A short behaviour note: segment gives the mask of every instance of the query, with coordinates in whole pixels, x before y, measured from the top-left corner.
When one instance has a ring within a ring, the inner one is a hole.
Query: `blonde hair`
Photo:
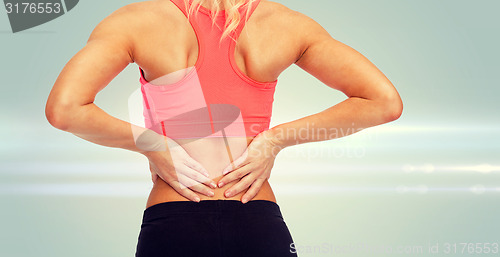
[[[236,40],[231,35],[233,31],[237,28],[242,19],[239,10],[242,6],[246,5],[246,14],[245,21],[247,21],[249,17],[250,12],[248,11],[252,8],[252,4],[258,0],[183,0],[188,8],[188,17],[193,14],[197,15],[200,9],[201,3],[205,3],[209,1],[215,8],[211,10],[212,14],[212,25],[216,24],[216,20],[217,16],[221,11],[221,5],[225,6],[225,21],[224,28],[221,28],[223,31],[220,42],[225,38],[229,36],[231,39]],[[188,3],[191,2],[191,5]]]

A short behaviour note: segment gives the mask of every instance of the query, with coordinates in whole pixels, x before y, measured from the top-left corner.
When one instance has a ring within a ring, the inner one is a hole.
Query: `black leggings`
[[[244,204],[237,200],[204,200],[199,202],[183,201],[166,202],[153,205],[144,210],[144,213],[135,256],[140,257],[280,257],[297,256],[291,245],[293,240],[281,213],[279,206],[275,202],[264,200],[253,200]]]

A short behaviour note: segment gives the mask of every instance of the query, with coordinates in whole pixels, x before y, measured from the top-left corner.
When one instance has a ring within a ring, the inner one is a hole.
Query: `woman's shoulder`
[[[288,33],[292,33],[298,35],[306,33],[309,28],[318,24],[313,20],[313,19],[299,11],[293,9],[283,4],[276,2],[265,0],[261,0],[259,6],[255,11],[255,15],[259,16],[259,20],[267,23],[264,25],[271,25],[280,31]]]
[[[292,9],[285,5],[277,2],[265,0],[261,0],[257,9],[255,10],[268,17],[270,17],[282,20],[286,20],[288,18],[295,18],[303,16],[303,14],[297,11]]]
[[[158,28],[158,24],[161,24],[162,29],[170,28],[173,30],[182,20],[176,8],[172,2],[167,0],[149,0],[151,1],[146,1],[130,3],[116,9],[111,13],[99,22],[96,28],[101,27],[105,27],[107,31],[114,31],[116,35],[121,35],[126,36],[133,40],[135,39],[139,39],[145,34],[155,33]]]
[[[153,24],[159,21],[165,22],[174,21],[180,18],[178,8],[169,0],[150,0],[148,1],[136,2],[125,5],[117,9],[105,19],[122,20],[121,24],[126,28],[143,27],[149,24]],[[294,10],[283,4],[277,2],[266,0],[261,0],[258,7],[255,11],[253,15],[258,16],[258,20],[275,24],[275,25],[288,26],[297,28],[298,23],[303,23],[311,19],[298,11]]]
[[[117,9],[108,16],[111,17],[121,17],[125,19],[130,19],[130,23],[134,22],[137,23],[142,23],[154,20],[155,19],[168,17],[176,9],[175,5],[171,1],[163,0],[152,0],[148,1],[136,2],[127,4]]]
[[[140,2],[132,3],[125,5],[116,9],[98,23],[107,26],[112,26],[116,29],[124,28],[123,29],[128,28],[128,31],[143,24],[145,22],[155,16],[159,12],[153,7],[159,5],[154,1],[146,1]]]

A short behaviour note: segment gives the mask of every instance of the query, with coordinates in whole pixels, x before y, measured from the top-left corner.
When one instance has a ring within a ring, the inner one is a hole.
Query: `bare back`
[[[170,1],[166,0],[137,3],[140,12],[151,13],[141,23],[142,29],[135,32],[133,54],[135,63],[144,70],[144,78],[149,82],[169,74],[195,66],[198,56],[198,40],[192,26],[187,21],[186,16]],[[279,4],[262,0],[246,24],[236,44],[235,59],[238,67],[244,74],[257,81],[264,82],[271,82],[276,80],[282,71],[291,65],[299,58],[302,51],[292,24],[286,17],[292,16],[296,13]],[[209,171],[210,177],[216,182],[222,177],[221,170],[232,161],[227,156],[224,139],[220,138],[206,138],[187,143],[177,140],[189,154]],[[155,185],[148,201],[148,207],[159,202],[186,200],[171,188],[166,182],[160,180]],[[247,145],[251,142],[252,138],[227,138],[228,144],[233,146],[233,154],[237,157],[244,151]],[[235,182],[214,190],[216,196],[210,197],[200,195],[201,199],[239,199],[244,192],[229,198],[223,197],[223,192],[232,186]],[[259,194],[253,199],[276,201],[268,182],[265,182]],[[183,77],[181,73],[178,78],[171,81],[172,84]]]

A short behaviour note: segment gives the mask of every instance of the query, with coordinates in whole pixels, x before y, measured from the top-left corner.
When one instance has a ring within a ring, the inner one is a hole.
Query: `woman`
[[[296,256],[291,246],[293,240],[282,216],[268,179],[276,156],[281,149],[297,144],[333,139],[397,119],[402,114],[402,100],[393,85],[376,66],[355,50],[331,37],[328,32],[312,19],[275,2],[263,0],[157,0],[130,4],[117,10],[97,25],[84,48],[69,61],[57,79],[47,101],[46,117],[53,126],[100,145],[123,148],[140,153],[148,158],[154,184],[145,208],[136,256]],[[329,86],[346,94],[348,99],[316,114],[269,128],[274,89],[279,75],[293,63]],[[108,115],[93,103],[96,94],[130,63],[136,63],[139,67],[147,128],[141,128]]]

